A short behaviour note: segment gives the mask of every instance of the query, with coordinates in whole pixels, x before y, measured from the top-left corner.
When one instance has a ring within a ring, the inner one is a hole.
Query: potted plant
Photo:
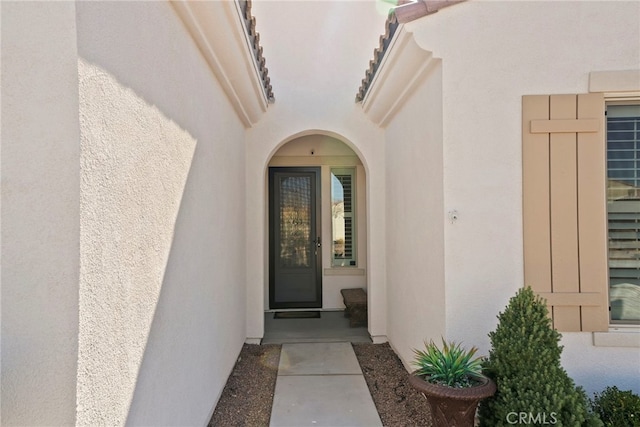
[[[431,410],[433,425],[437,427],[473,427],[476,409],[480,400],[495,394],[496,386],[492,380],[482,374],[482,358],[473,358],[478,349],[474,347],[466,351],[461,345],[454,342],[448,343],[442,338],[442,349],[432,342],[425,344],[425,350],[414,349],[415,357],[413,363],[417,368],[409,377],[410,384],[427,398]]]

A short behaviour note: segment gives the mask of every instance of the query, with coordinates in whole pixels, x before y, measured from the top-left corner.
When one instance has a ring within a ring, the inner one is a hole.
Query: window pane
[[[635,145],[633,141],[627,141],[623,142],[617,141],[613,141],[609,140],[608,144],[608,148],[610,149],[617,150],[635,150]]]
[[[332,169],[331,174],[332,186],[332,266],[356,266],[355,247],[355,214],[354,210],[355,202],[355,169]]]
[[[640,323],[640,139],[640,105],[621,106],[612,105],[607,107],[607,148],[608,184],[607,188],[609,243],[609,290],[611,321],[615,323]]]
[[[635,136],[635,132],[615,131],[610,131],[608,132],[607,133],[609,142],[610,141],[633,141]]]
[[[635,155],[635,151],[633,150],[616,150],[610,149],[608,152],[608,158],[610,161],[613,160],[623,159],[624,160],[633,159]]]
[[[287,177],[279,180],[281,199],[279,208],[280,224],[280,253],[281,267],[309,267],[311,258],[311,247],[309,243],[311,238],[311,179],[307,177]]]
[[[608,121],[607,128],[608,132],[623,130],[634,130],[634,124],[632,121],[626,120],[623,118],[612,118]]]
[[[609,160],[608,162],[608,166],[609,170],[614,169],[635,169],[635,161],[617,161]]]

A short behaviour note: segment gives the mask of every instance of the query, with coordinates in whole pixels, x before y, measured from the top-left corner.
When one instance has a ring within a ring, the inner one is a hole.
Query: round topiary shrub
[[[484,364],[484,373],[496,382],[497,390],[496,395],[481,402],[479,413],[480,425],[488,427],[520,425],[552,425],[561,426],[602,425],[597,418],[588,413],[588,401],[582,389],[577,388],[560,363],[562,348],[559,344],[561,336],[552,326],[545,302],[528,287],[520,289],[511,299],[504,312],[498,315],[499,323],[496,330],[489,334],[492,347]]]
[[[602,393],[594,395],[594,399],[590,401],[593,412],[598,415],[603,422],[605,427],[640,427],[640,397],[631,391],[622,391],[614,386],[612,387],[607,387]]]

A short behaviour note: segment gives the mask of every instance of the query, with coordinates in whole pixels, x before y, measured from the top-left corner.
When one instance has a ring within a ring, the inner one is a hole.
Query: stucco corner
[[[413,33],[403,24],[398,30],[372,81],[368,91],[362,102],[363,110],[370,120],[382,128],[386,127],[395,115],[412,95],[420,84],[439,61],[433,57],[432,52],[425,49],[418,44]]]

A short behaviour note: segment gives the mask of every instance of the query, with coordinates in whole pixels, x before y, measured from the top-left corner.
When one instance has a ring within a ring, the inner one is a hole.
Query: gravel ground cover
[[[430,410],[426,398],[411,387],[408,382],[408,374],[399,358],[388,343],[380,344],[352,344],[368,386],[381,419],[384,426],[418,426],[431,427]]]
[[[245,344],[231,373],[225,386],[209,424],[209,426],[232,427],[249,427],[268,426],[270,419],[281,349],[281,345],[255,345]]]
[[[209,425],[222,427],[233,426],[260,427],[269,425],[281,347],[280,345],[251,345],[245,344],[223,391]],[[377,409],[384,426],[419,426],[430,427],[431,423],[428,405],[426,399],[408,385],[408,375],[400,360],[388,344],[352,344]]]

